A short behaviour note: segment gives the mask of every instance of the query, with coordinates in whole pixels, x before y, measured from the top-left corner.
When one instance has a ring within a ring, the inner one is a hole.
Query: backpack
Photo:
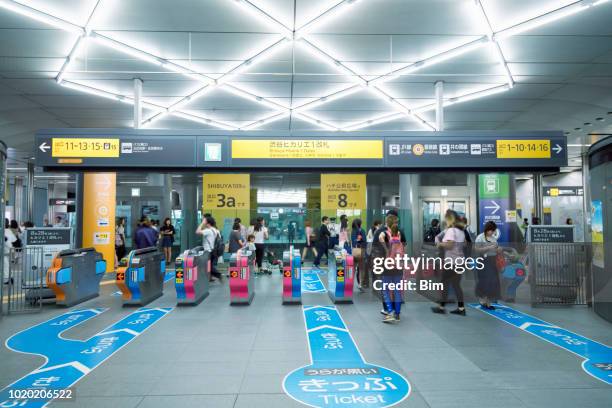
[[[218,257],[222,257],[224,253],[225,249],[225,246],[222,235],[220,231],[217,231],[217,233],[215,237],[213,251],[212,250],[213,254],[214,255]]]

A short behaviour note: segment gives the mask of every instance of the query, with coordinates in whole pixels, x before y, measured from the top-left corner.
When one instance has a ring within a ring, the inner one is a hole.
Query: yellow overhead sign
[[[338,210],[347,209],[366,209],[366,174],[321,174],[321,208]]]
[[[249,139],[247,140],[232,140],[232,159],[383,159],[384,146],[382,140],[313,140],[303,139],[273,140],[267,139],[263,140]]]
[[[497,140],[497,159],[547,159],[551,158],[551,144],[550,140]]]
[[[242,210],[250,210],[250,174],[216,174],[203,174],[203,209],[206,211],[221,209]]]
[[[52,158],[60,157],[64,158],[68,157],[89,158],[118,158],[120,151],[120,143],[119,139],[103,138],[52,138],[52,144],[51,148]]]

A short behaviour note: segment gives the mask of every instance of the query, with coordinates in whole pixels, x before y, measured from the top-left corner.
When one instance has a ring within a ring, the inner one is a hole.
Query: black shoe
[[[492,311],[493,310],[495,310],[495,307],[491,305],[486,305],[485,308]]]
[[[446,314],[446,310],[445,309],[438,306],[434,306],[436,307],[431,307],[431,311],[434,313],[439,314]]]
[[[466,312],[465,309],[459,309],[459,308],[449,312],[452,314],[464,316],[466,316]]]

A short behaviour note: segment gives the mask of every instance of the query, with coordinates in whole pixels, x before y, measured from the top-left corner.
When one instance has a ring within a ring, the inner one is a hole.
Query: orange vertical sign
[[[116,196],[116,173],[84,173],[83,202],[83,218],[82,222],[83,230],[83,247],[94,247],[98,252],[102,253],[107,265],[107,272],[113,272],[115,263],[115,218]]]

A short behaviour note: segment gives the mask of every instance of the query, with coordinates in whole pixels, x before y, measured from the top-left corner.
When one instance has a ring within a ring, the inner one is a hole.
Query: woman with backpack
[[[209,252],[211,269],[211,282],[214,275],[220,282],[222,279],[222,275],[217,270],[218,255],[217,252],[218,242],[220,238],[220,233],[216,228],[216,221],[210,214],[206,214],[201,223],[196,230],[196,234],[203,236],[203,245],[204,251]]]
[[[466,315],[463,293],[461,286],[461,279],[464,268],[455,268],[458,259],[464,258],[465,232],[460,228],[461,224],[455,211],[449,210],[445,216],[445,220],[447,228],[445,231],[436,237],[436,246],[442,250],[444,254],[443,264],[446,265],[450,262],[450,266],[444,269],[442,273],[442,277],[443,289],[439,306],[432,307],[432,312],[439,314],[446,314],[445,306],[448,296],[449,286],[452,286],[457,297],[458,308],[449,313],[464,316]]]

